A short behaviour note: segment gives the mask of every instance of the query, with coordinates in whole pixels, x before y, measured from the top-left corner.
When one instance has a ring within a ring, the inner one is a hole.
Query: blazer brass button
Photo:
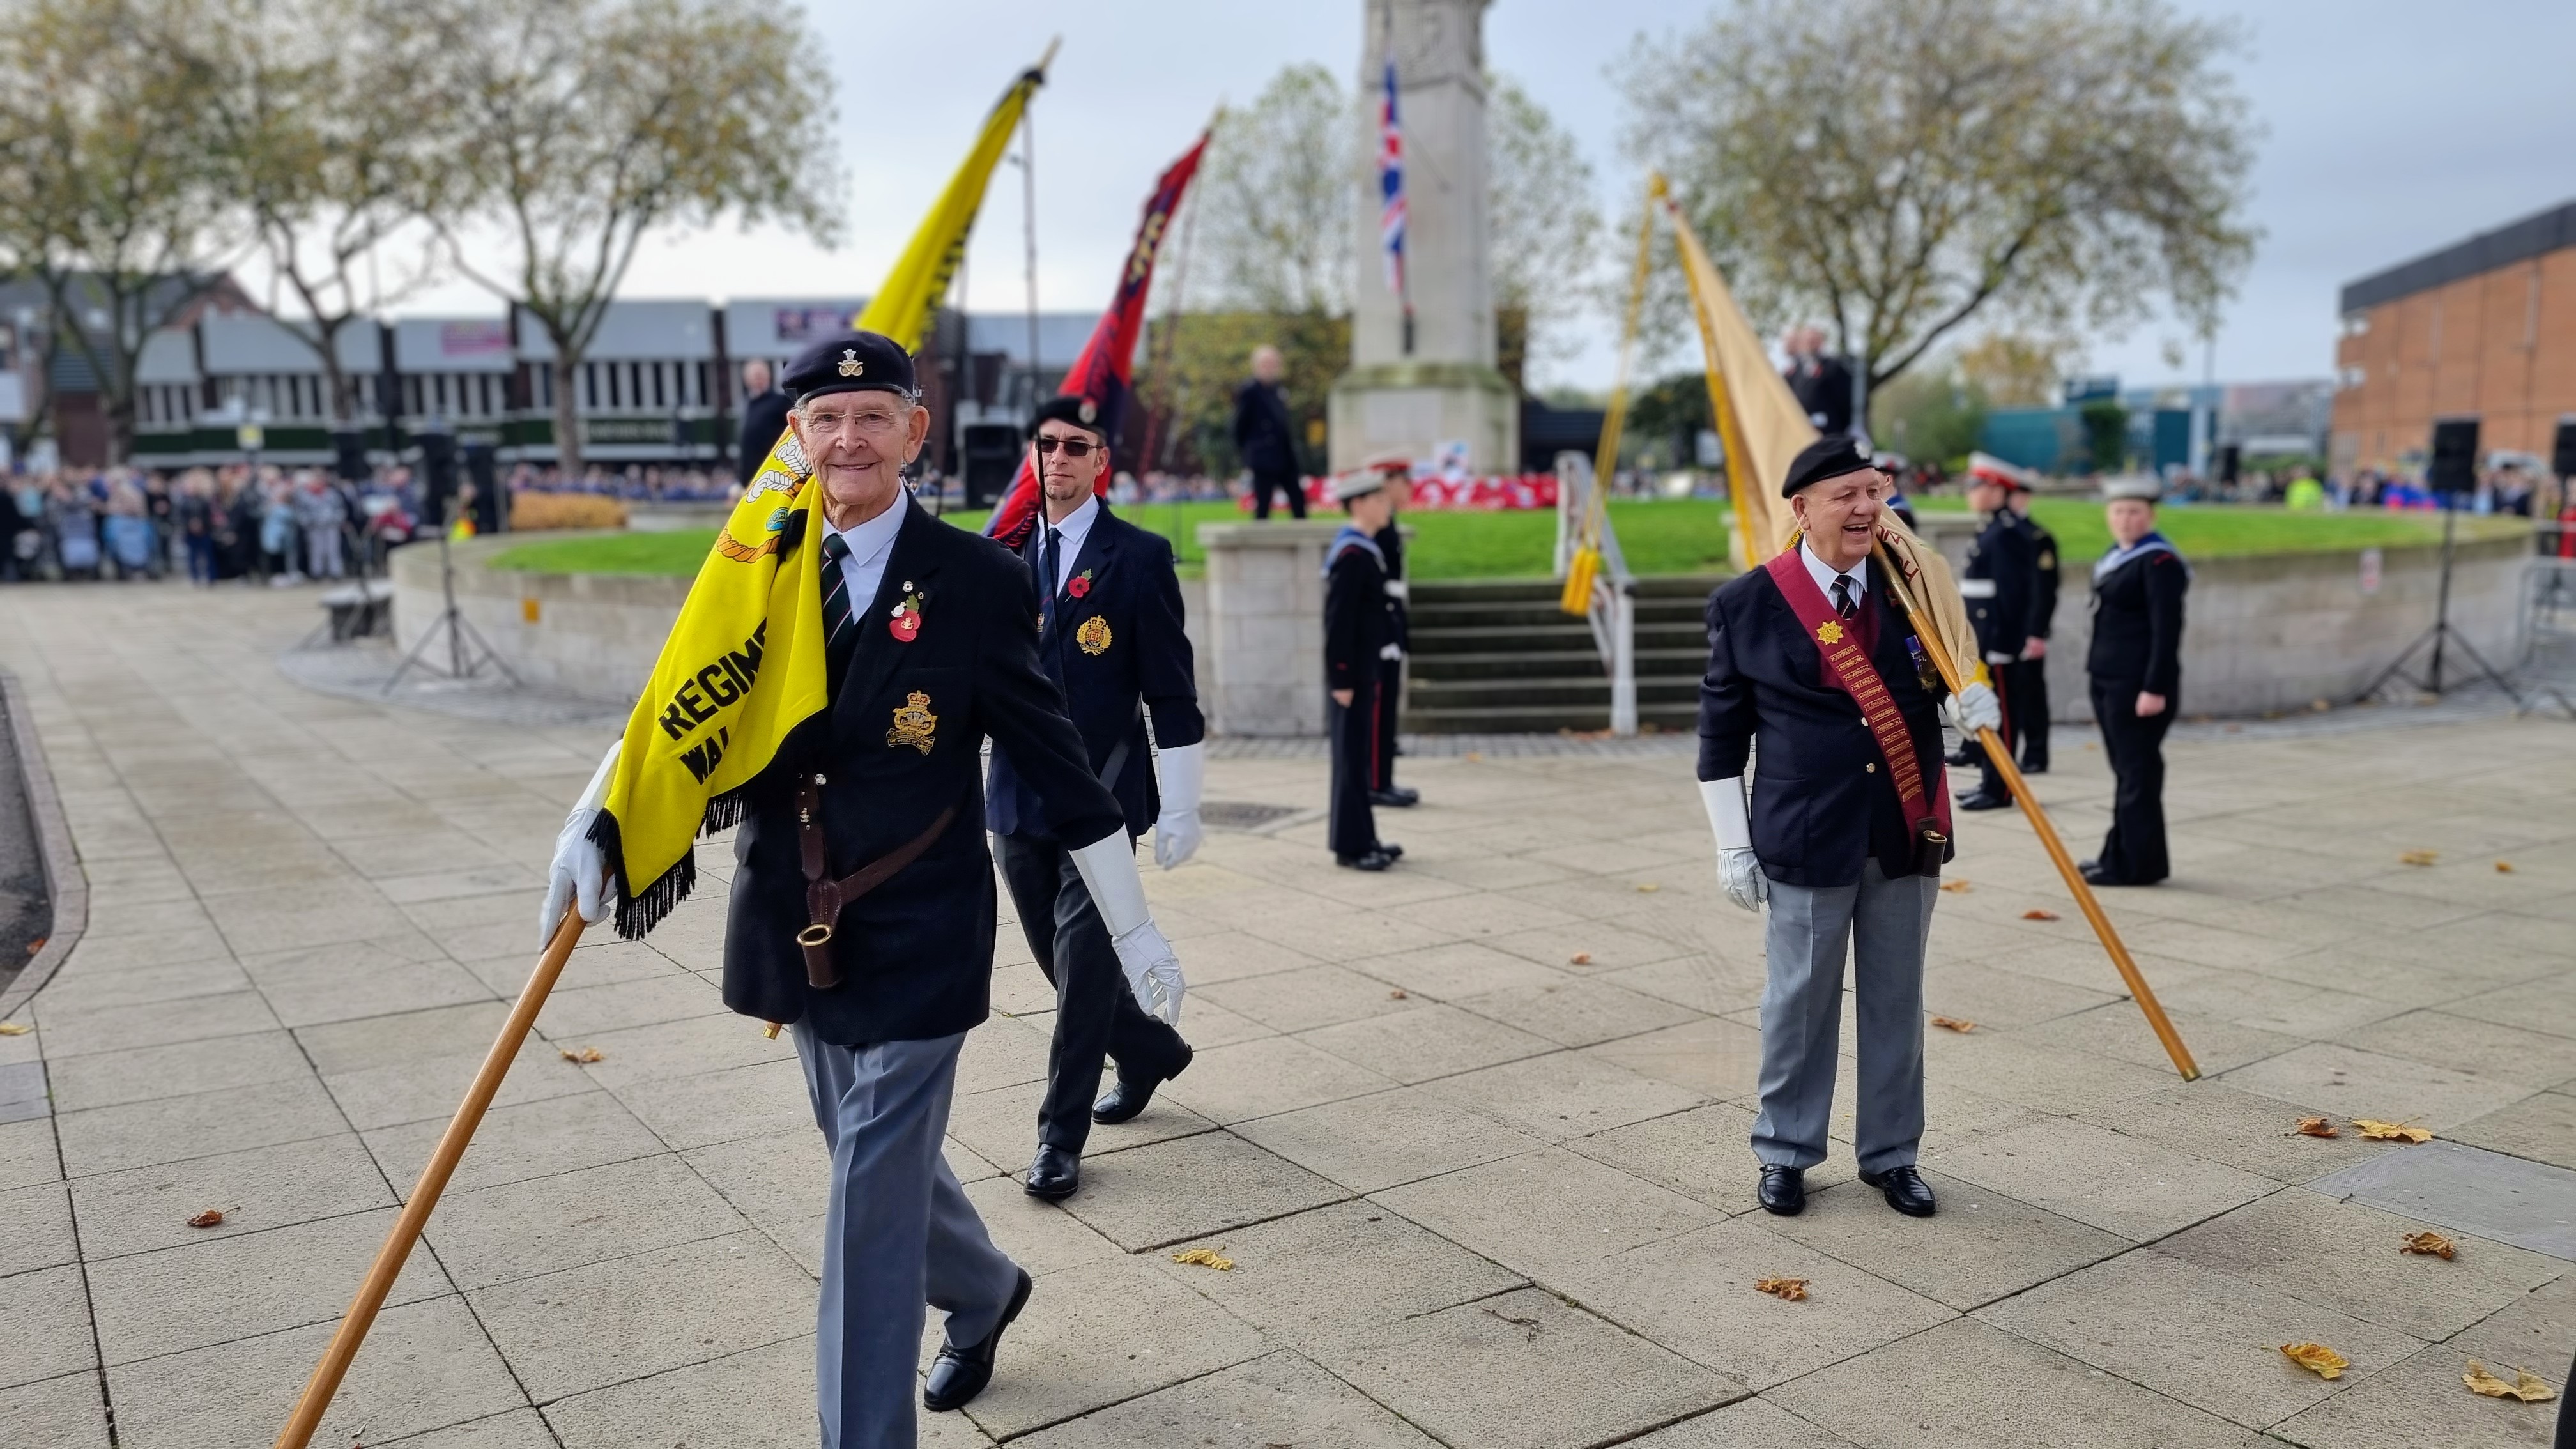
[[[1874,762],[1865,763],[1865,772],[1874,773],[1876,768]]]

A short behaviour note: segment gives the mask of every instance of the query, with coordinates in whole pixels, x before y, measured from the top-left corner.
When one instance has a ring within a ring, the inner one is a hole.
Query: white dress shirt
[[[1865,597],[1867,556],[1847,571],[1838,571],[1815,554],[1810,537],[1801,540],[1800,558],[1818,588],[1830,604],[1834,599],[1833,585],[1837,578],[1849,578],[1852,601],[1856,609]]]
[[[909,508],[905,499],[901,496],[874,517],[845,529],[835,529],[847,544],[848,552],[840,561],[854,614],[864,614],[874,603],[893,545]]]
[[[1054,528],[1060,535],[1056,557],[1056,575],[1050,595],[1061,595],[1068,582],[1087,535],[1100,513],[1097,495],[1085,497],[1076,509],[1059,522],[1041,521],[1039,535],[1042,551],[1044,530]]]

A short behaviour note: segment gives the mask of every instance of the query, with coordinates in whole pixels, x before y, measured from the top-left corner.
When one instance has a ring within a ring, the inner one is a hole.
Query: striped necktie
[[[1852,592],[1851,581],[1849,575],[1837,575],[1833,587],[1833,602],[1842,619],[1851,620],[1856,616],[1857,608]]]
[[[856,623],[844,561],[851,552],[846,538],[838,532],[827,531],[821,544],[827,568],[823,583],[822,617],[824,625],[829,691],[836,696],[856,639]]]

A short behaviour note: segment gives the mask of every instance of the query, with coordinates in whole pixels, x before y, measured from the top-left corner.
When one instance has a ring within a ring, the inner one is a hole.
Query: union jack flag
[[[1404,261],[1407,206],[1403,183],[1403,149],[1398,110],[1398,88],[1396,67],[1391,55],[1385,64],[1380,134],[1377,162],[1381,192],[1381,240],[1387,284],[1399,297],[1406,297]]]

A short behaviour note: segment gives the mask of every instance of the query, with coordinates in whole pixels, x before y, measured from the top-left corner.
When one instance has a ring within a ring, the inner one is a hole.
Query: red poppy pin
[[[1067,592],[1070,597],[1078,600],[1087,596],[1091,586],[1092,570],[1086,569],[1071,579],[1068,585]]]
[[[924,595],[912,591],[907,583],[905,596],[892,608],[889,624],[889,632],[898,642],[911,643],[921,631],[923,618],[921,606],[924,600]]]

